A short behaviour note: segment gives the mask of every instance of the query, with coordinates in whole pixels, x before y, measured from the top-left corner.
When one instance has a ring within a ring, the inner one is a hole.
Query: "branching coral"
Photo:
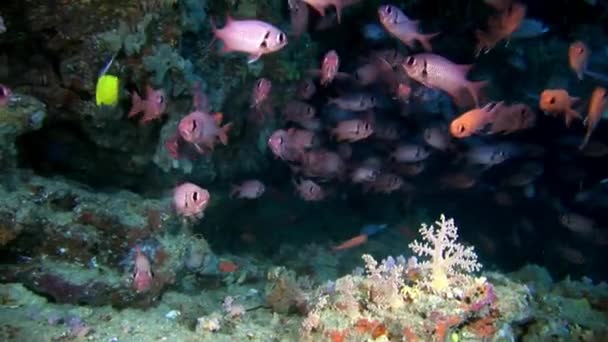
[[[473,246],[466,247],[456,242],[458,238],[457,228],[454,223],[453,219],[446,220],[445,216],[441,214],[440,221],[435,221],[435,226],[423,224],[419,231],[426,242],[422,243],[415,241],[408,246],[419,256],[428,256],[432,258],[419,264],[420,269],[430,271],[430,281],[425,284],[432,290],[438,293],[445,293],[454,282],[463,278],[464,274],[477,271],[481,269],[482,265],[477,262],[477,255],[475,254]]]

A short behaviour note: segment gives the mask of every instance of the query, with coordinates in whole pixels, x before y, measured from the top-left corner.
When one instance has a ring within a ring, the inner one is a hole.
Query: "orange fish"
[[[581,115],[576,111],[571,108],[574,102],[578,101],[579,99],[575,97],[570,97],[567,91],[563,89],[546,89],[541,94],[539,104],[540,109],[550,114],[555,115],[564,114],[566,126],[569,127],[571,123],[574,119],[581,119]]]
[[[504,102],[492,102],[481,108],[473,109],[463,114],[452,121],[450,125],[450,133],[457,138],[463,138],[468,137],[483,130],[491,121],[493,117],[502,106]]]
[[[589,106],[589,111],[586,117],[583,122],[587,129],[583,142],[578,149],[583,149],[588,143],[592,133],[602,117],[602,115],[608,111],[608,94],[605,88],[601,87],[596,87],[593,92],[591,98]]]
[[[590,55],[590,51],[588,47],[584,42],[580,41],[575,41],[569,46],[568,55],[569,65],[572,70],[576,73],[579,80],[582,80],[584,74],[586,70]]]
[[[340,244],[331,248],[335,251],[339,251],[348,249],[359,246],[367,242],[368,240],[368,235],[366,234],[360,234],[348,240],[347,240]]]

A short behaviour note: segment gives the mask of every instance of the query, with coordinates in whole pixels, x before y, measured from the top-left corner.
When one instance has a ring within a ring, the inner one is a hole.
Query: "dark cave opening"
[[[69,121],[53,121],[46,124],[39,130],[23,134],[17,138],[16,143],[18,154],[18,167],[24,169],[31,169],[35,174],[45,177],[61,176],[77,182],[99,191],[129,190],[138,193],[147,193],[156,187],[150,187],[150,183],[159,182],[159,178],[154,176],[154,168],[150,167],[141,174],[137,168],[116,167],[122,165],[128,165],[131,156],[123,152],[102,147],[94,143],[78,123]]]

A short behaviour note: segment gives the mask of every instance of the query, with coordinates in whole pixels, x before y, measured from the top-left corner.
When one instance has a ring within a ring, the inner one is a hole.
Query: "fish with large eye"
[[[209,204],[210,196],[209,192],[195,184],[191,183],[183,183],[175,188],[173,192],[173,207],[177,215],[186,218],[202,218],[205,210]]]
[[[569,127],[573,120],[582,118],[579,112],[572,108],[573,104],[577,102],[579,98],[570,96],[566,89],[546,89],[541,94],[539,104],[540,109],[549,114],[556,116],[562,114],[564,115],[566,127]]]
[[[283,48],[287,43],[286,35],[278,28],[268,23],[257,20],[235,20],[228,16],[225,26],[220,29],[214,27],[214,33],[215,37],[223,42],[222,53],[235,52],[243,52],[249,54],[248,63],[252,63],[258,60],[262,55],[275,52]]]

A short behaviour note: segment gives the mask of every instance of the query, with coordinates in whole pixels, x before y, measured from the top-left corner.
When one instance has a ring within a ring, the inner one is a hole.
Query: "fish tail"
[[[580,146],[579,145],[579,150],[583,150],[585,148],[589,141],[591,136],[592,130],[590,129],[588,129]]]
[[[227,145],[228,143],[228,133],[231,128],[233,124],[231,123],[227,123],[229,124],[224,125],[220,130],[218,137],[220,141],[223,145]]]
[[[144,102],[140,96],[135,90],[132,94],[132,106],[128,114],[129,119],[130,118],[140,113],[140,112],[144,111]]]
[[[432,39],[438,35],[440,34],[440,32],[436,32],[436,33],[427,34],[423,34],[418,37],[418,39],[425,51],[430,52],[432,51],[432,47],[430,41]]]
[[[481,91],[488,83],[488,81],[477,81],[475,82],[469,82],[468,86],[467,87],[469,91],[470,92],[476,106],[477,107],[479,107],[479,99]]]

